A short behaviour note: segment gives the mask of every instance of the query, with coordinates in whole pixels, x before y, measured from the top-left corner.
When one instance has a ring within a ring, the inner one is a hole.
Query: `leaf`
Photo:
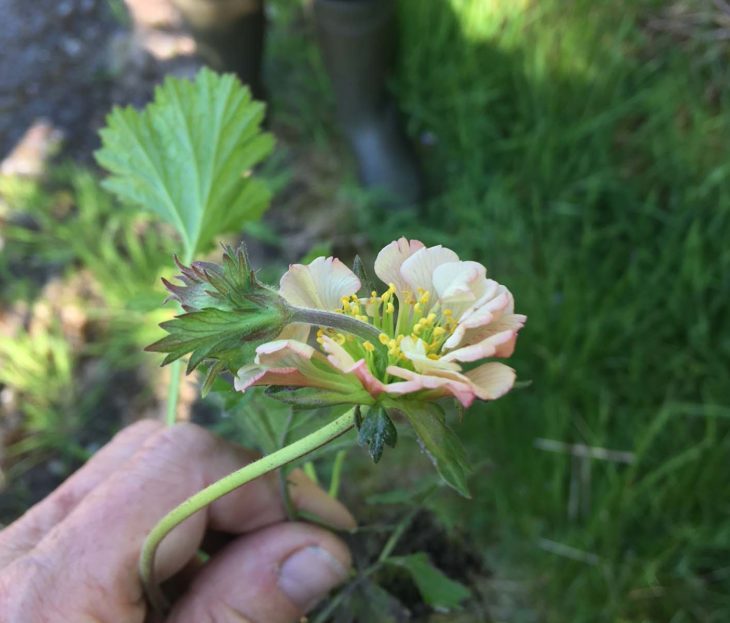
[[[273,147],[272,136],[259,130],[264,113],[264,104],[252,101],[249,91],[232,75],[221,75],[203,68],[192,81],[169,77],[156,89],[154,101],[141,111],[130,108],[114,108],[107,118],[107,126],[101,130],[102,148],[95,153],[98,163],[112,174],[103,185],[125,202],[150,210],[177,229],[183,240],[189,258],[212,243],[215,236],[227,231],[240,229],[245,221],[259,218],[268,205],[271,194],[262,183],[248,176],[250,169],[267,155]]]
[[[397,409],[404,414],[414,428],[423,449],[446,482],[463,496],[467,498],[471,497],[468,489],[467,478],[471,471],[465,451],[457,435],[448,425],[436,406],[430,403],[416,403],[404,401],[398,405]]]
[[[397,431],[390,418],[383,407],[379,407],[370,410],[365,416],[359,424],[359,428],[358,443],[362,446],[367,445],[373,462],[377,463],[381,457],[386,444],[392,448],[397,444]]]
[[[407,570],[417,587],[426,604],[438,610],[451,610],[459,606],[472,593],[462,584],[449,578],[445,574],[432,564],[427,554],[423,552],[418,552],[407,556],[387,558],[385,562],[398,566]]]
[[[365,390],[344,393],[326,389],[311,387],[283,387],[271,386],[266,389],[266,395],[270,397],[300,409],[311,409],[344,404],[367,404],[373,401],[371,397]]]
[[[170,334],[146,348],[146,351],[168,353],[162,365],[166,365],[190,353],[191,355],[187,369],[189,375],[202,361],[208,358],[220,359],[229,363],[228,368],[232,371],[250,359],[251,342],[263,342],[273,338],[280,332],[283,325],[281,312],[274,308],[250,312],[228,311],[210,308],[199,311],[183,314],[159,325]]]

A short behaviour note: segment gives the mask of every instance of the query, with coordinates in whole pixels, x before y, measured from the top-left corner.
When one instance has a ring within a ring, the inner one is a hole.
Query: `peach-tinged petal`
[[[390,375],[405,379],[406,383],[392,383],[385,386],[385,392],[399,395],[419,391],[429,391],[436,397],[446,395],[453,395],[465,408],[471,405],[476,395],[475,391],[466,377],[457,373],[453,373],[447,376],[438,376],[431,374],[421,374],[395,366],[388,366],[387,371]]]
[[[376,275],[386,284],[394,283],[397,292],[401,292],[408,289],[408,285],[401,274],[400,269],[404,261],[416,252],[424,247],[423,243],[417,240],[409,240],[402,236],[401,238],[390,243],[379,252],[374,264],[374,270]]]
[[[375,398],[384,391],[384,384],[373,375],[370,371],[365,360],[361,359],[357,361],[340,345],[328,336],[322,336],[322,346],[326,353],[328,361],[336,368],[346,374],[354,374],[366,390]]]
[[[281,368],[267,369],[263,367],[255,365],[241,367],[234,379],[234,387],[236,391],[244,392],[252,386],[261,385],[298,386],[312,386],[311,380],[295,368]]]
[[[314,348],[304,343],[293,340],[277,340],[260,345],[256,350],[256,354],[255,363],[268,367],[300,367],[308,362],[316,352]]]
[[[473,385],[479,398],[483,400],[494,400],[506,394],[513,387],[516,376],[515,370],[501,363],[493,362],[488,362],[466,373],[466,375]]]
[[[450,352],[442,357],[441,361],[448,361],[471,362],[490,357],[498,356],[497,353],[499,348],[506,344],[514,341],[516,334],[513,330],[506,330],[501,332],[493,334],[474,344],[468,345]]]
[[[465,345],[469,345],[477,343],[489,337],[502,332],[511,330],[514,334],[511,340],[498,346],[495,356],[500,357],[508,357],[512,354],[518,331],[523,327],[526,321],[526,316],[519,314],[506,314],[482,326],[467,330],[463,325],[457,326],[454,333],[444,345],[444,349],[452,348],[461,344]]]
[[[280,280],[280,294],[288,302],[293,305],[317,309],[334,310],[341,306],[341,298],[356,293],[361,287],[360,281],[354,273],[338,259],[319,257],[308,265],[293,264]]]
[[[401,266],[400,271],[408,289],[412,292],[416,293],[419,288],[430,292],[434,292],[433,279],[433,273],[438,266],[451,262],[457,262],[459,259],[457,254],[451,250],[438,245],[433,247],[423,248],[417,251],[405,260]]]

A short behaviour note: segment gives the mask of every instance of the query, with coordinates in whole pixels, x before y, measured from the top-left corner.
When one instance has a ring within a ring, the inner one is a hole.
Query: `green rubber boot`
[[[386,91],[386,83],[394,63],[397,33],[395,17],[395,1],[389,0],[315,0],[314,8],[320,44],[336,97],[338,117],[358,162],[361,181],[365,187],[383,190],[389,194],[395,206],[405,207],[416,203],[422,196],[421,176],[413,151],[403,131],[395,103]]]
[[[250,88],[255,99],[264,99],[264,92],[261,81],[261,69],[266,23],[262,0],[173,0],[194,36],[200,54],[209,66],[218,71],[234,72]]]

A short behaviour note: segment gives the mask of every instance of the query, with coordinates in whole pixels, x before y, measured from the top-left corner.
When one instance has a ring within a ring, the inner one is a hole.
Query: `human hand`
[[[251,457],[242,449],[217,438],[194,424],[180,424],[167,429],[160,423],[146,419],[123,430],[57,490],[0,533],[0,608],[3,623],[143,623],[148,613],[136,565],[145,536],[163,515],[198,490],[251,461]],[[239,623],[292,623],[348,576],[351,560],[347,546],[330,532],[305,523],[287,522],[275,474],[252,482],[222,498],[175,528],[161,544],[154,569],[160,582],[175,577],[181,590],[166,623],[234,622]],[[291,499],[297,508],[308,511],[334,527],[351,530],[356,524],[348,511],[297,470],[290,475]],[[196,553],[208,531],[232,535],[231,540],[203,566],[196,562]]]

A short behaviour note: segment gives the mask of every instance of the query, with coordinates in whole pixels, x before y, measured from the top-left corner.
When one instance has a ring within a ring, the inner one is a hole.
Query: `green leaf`
[[[268,205],[271,195],[264,185],[248,176],[250,169],[267,155],[273,147],[272,136],[259,130],[264,113],[264,104],[253,101],[248,90],[232,75],[220,75],[203,68],[193,82],[170,77],[156,89],[154,101],[141,111],[129,107],[113,109],[107,119],[107,125],[101,132],[102,148],[95,153],[96,159],[111,175],[103,184],[123,201],[150,210],[177,229],[183,240],[188,257],[210,245],[216,236],[224,232],[241,229],[244,222],[259,218]]]
[[[359,430],[358,443],[362,446],[367,445],[373,462],[377,463],[381,457],[386,444],[392,448],[397,444],[397,431],[390,418],[383,407],[379,407],[370,410],[358,425]]]
[[[231,372],[251,358],[252,342],[262,343],[275,337],[281,331],[283,324],[281,311],[275,308],[265,309],[254,312],[227,311],[210,308],[199,311],[183,314],[159,325],[170,334],[147,347],[146,351],[168,353],[162,365],[166,365],[187,354],[191,354],[186,373],[192,372],[203,360],[210,358],[222,360],[228,363],[228,368]]]
[[[407,556],[387,558],[386,563],[396,565],[408,571],[425,602],[430,606],[439,610],[450,610],[457,607],[470,596],[470,592],[464,585],[451,579],[432,564],[426,553],[419,552]]]
[[[455,432],[448,426],[443,415],[436,406],[430,403],[416,403],[403,401],[399,403],[397,409],[403,413],[412,425],[423,449],[446,482],[463,496],[470,498],[467,481],[468,476],[471,471],[464,448]]]

